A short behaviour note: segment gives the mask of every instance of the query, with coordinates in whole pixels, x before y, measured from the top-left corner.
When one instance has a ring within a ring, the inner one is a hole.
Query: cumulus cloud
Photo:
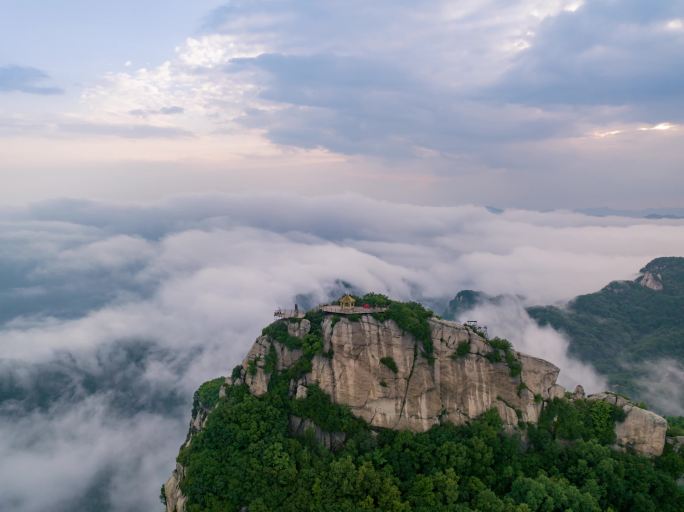
[[[185,197],[152,204],[111,204],[68,199],[0,210],[0,301],[3,306],[0,327],[3,361],[0,367],[0,476],[6,484],[0,492],[0,507],[25,512],[45,510],[45,496],[54,496],[55,510],[70,510],[98,503],[99,510],[148,510],[153,508],[160,485],[173,467],[173,459],[185,434],[192,392],[204,380],[226,374],[238,363],[276,308],[304,299],[314,304],[339,294],[342,281],[359,291],[375,290],[402,299],[418,299],[435,306],[438,312],[457,291],[468,288],[525,295],[526,303],[559,301],[600,288],[609,280],[630,278],[654,256],[684,254],[684,221],[675,219],[654,220],[588,216],[570,212],[493,211],[476,206],[428,207],[377,201],[351,195],[310,198],[282,194]],[[562,368],[561,382],[599,389],[603,383],[592,369],[567,357],[565,340],[556,332],[534,326],[517,302],[503,311],[478,310],[475,315],[495,333],[510,337],[519,350],[550,359]],[[35,475],[40,475],[45,493],[34,492]]]

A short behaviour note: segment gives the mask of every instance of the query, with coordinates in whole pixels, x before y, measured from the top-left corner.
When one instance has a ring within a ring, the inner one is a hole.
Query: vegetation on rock
[[[676,485],[684,470],[684,456],[668,446],[662,456],[654,459],[614,451],[615,424],[625,419],[624,410],[604,401],[556,399],[544,403],[538,425],[521,423],[519,433],[506,432],[495,409],[466,425],[441,424],[421,433],[374,428],[352,414],[348,407],[334,403],[322,389],[310,383],[303,398],[292,397],[299,378],[311,370],[313,357],[323,352],[323,312],[317,311],[305,315],[312,325],[303,337],[290,336],[286,320],[276,321],[264,330],[264,334],[288,347],[302,350],[302,357],[290,367],[278,372],[277,351],[272,343],[263,357],[264,369],[270,376],[267,393],[256,398],[244,384],[227,387],[224,398],[218,398],[223,378],[204,383],[195,395],[194,415],[200,407],[211,411],[204,426],[181,451],[177,461],[184,466],[184,477],[180,484],[189,512],[272,511],[350,512],[355,511],[447,512],[490,511],[501,512],[635,510],[667,512],[684,510],[684,490]],[[371,294],[356,299],[361,303],[388,308],[386,312],[373,314],[379,321],[392,320],[420,344],[424,357],[433,358],[429,320],[433,313],[418,304],[394,302],[381,295]],[[507,339],[495,338],[486,341],[493,348],[487,358],[508,364],[512,377],[520,376],[521,364]],[[316,426],[296,435],[290,431],[291,417],[303,418]],[[331,450],[321,443],[321,430],[344,440]],[[454,358],[467,357],[471,348],[468,340],[457,345]],[[395,360],[384,356],[379,362],[395,373],[399,370]],[[676,434],[684,424],[673,421],[669,433]],[[517,393],[523,393],[528,387],[520,381]],[[248,371],[258,363],[249,360]],[[539,394],[534,402],[544,402]]]
[[[392,372],[396,374],[398,372],[398,368],[396,363],[394,359],[391,357],[382,357],[379,362],[388,368],[389,368]]]
[[[465,356],[469,355],[470,351],[470,347],[471,345],[470,341],[461,341],[457,346],[457,348],[454,354],[455,358],[465,357]]]
[[[520,375],[522,370],[522,365],[516,355],[510,342],[504,338],[495,337],[486,341],[495,349],[484,356],[491,362],[498,362],[505,361],[510,370],[510,374],[512,377],[516,377]]]
[[[219,399],[219,392],[221,387],[225,382],[225,377],[221,377],[203,383],[195,393],[193,399],[193,409],[192,413],[193,417],[197,414],[197,411],[201,408],[205,410],[210,410],[215,406]]]
[[[177,460],[185,467],[186,477],[180,485],[188,499],[187,512],[239,511],[246,506],[251,512],[268,511],[445,511],[513,511],[610,510],[679,511],[684,509],[684,492],[674,480],[684,471],[684,459],[671,451],[654,460],[610,450],[612,426],[621,416],[610,404],[602,402],[555,400],[548,405],[538,426],[527,425],[528,442],[523,443],[518,436],[505,434],[495,410],[466,426],[439,425],[424,433],[387,430],[371,430],[365,422],[353,416],[347,407],[333,404],[325,393],[311,385],[305,400],[288,397],[289,372],[274,375],[271,390],[261,398],[251,395],[245,385],[230,387],[209,417],[205,427],[180,454]],[[288,433],[289,414],[310,419],[324,431],[345,433],[347,442],[335,453],[320,445],[311,431],[299,438]]]
[[[598,400],[588,400],[584,399],[571,401],[566,399],[555,399],[550,402],[546,403],[538,424],[539,429],[546,431],[553,439],[572,440],[582,439],[586,441],[594,439],[605,445],[609,445],[615,443],[615,435],[614,426],[616,422],[621,422],[626,418],[623,409],[607,402]]]
[[[288,320],[277,320],[262,330],[262,335],[267,336],[280,343],[290,349],[299,349],[302,345],[302,340],[295,336],[290,335],[288,331]]]
[[[669,416],[665,418],[668,422],[668,436],[684,436],[684,416],[678,416],[680,417],[673,416]]]
[[[379,321],[393,320],[400,329],[410,334],[421,344],[422,350],[422,354],[431,362],[434,358],[433,354],[434,349],[431,337],[431,330],[428,320],[434,316],[434,313],[417,302],[402,302],[394,301],[380,294],[371,293],[357,299],[361,303],[371,306],[387,307],[386,312],[372,314]]]

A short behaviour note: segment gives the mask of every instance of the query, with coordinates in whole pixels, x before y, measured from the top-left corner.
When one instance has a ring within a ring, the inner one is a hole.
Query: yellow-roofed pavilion
[[[348,294],[345,295],[339,299],[339,303],[342,309],[350,309],[354,308],[356,302],[355,298]]]

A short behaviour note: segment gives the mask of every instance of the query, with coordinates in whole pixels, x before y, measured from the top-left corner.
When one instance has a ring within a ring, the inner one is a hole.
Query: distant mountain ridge
[[[684,219],[684,208],[653,208],[637,210],[622,210],[607,208],[587,208],[576,211],[588,215],[601,217],[610,216],[616,216],[633,218],[658,219]]]

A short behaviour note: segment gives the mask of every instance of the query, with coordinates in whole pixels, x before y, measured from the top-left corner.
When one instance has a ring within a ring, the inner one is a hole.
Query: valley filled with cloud
[[[335,298],[345,289],[383,292],[399,299],[421,300],[440,314],[458,291],[466,288],[521,296],[498,308],[478,308],[469,314],[490,327],[490,333],[509,337],[519,350],[549,359],[561,367],[561,382],[570,387],[580,382],[595,392],[606,383],[589,364],[572,359],[562,334],[535,325],[526,314],[522,305],[557,303],[599,289],[612,279],[633,279],[641,267],[656,256],[684,253],[684,220],[594,217],[567,211],[541,213],[522,210],[493,211],[479,206],[431,207],[385,202],[350,194],[313,198],[284,194],[191,196],[142,205],[68,200],[42,202],[1,210],[0,341],[4,353],[0,375],[0,454],[2,458],[0,506],[18,511],[69,510],[85,506],[125,511],[154,509],[159,486],[173,467],[175,455],[186,433],[192,394],[201,382],[231,372],[278,307],[321,303]],[[670,373],[682,370],[673,364]]]

